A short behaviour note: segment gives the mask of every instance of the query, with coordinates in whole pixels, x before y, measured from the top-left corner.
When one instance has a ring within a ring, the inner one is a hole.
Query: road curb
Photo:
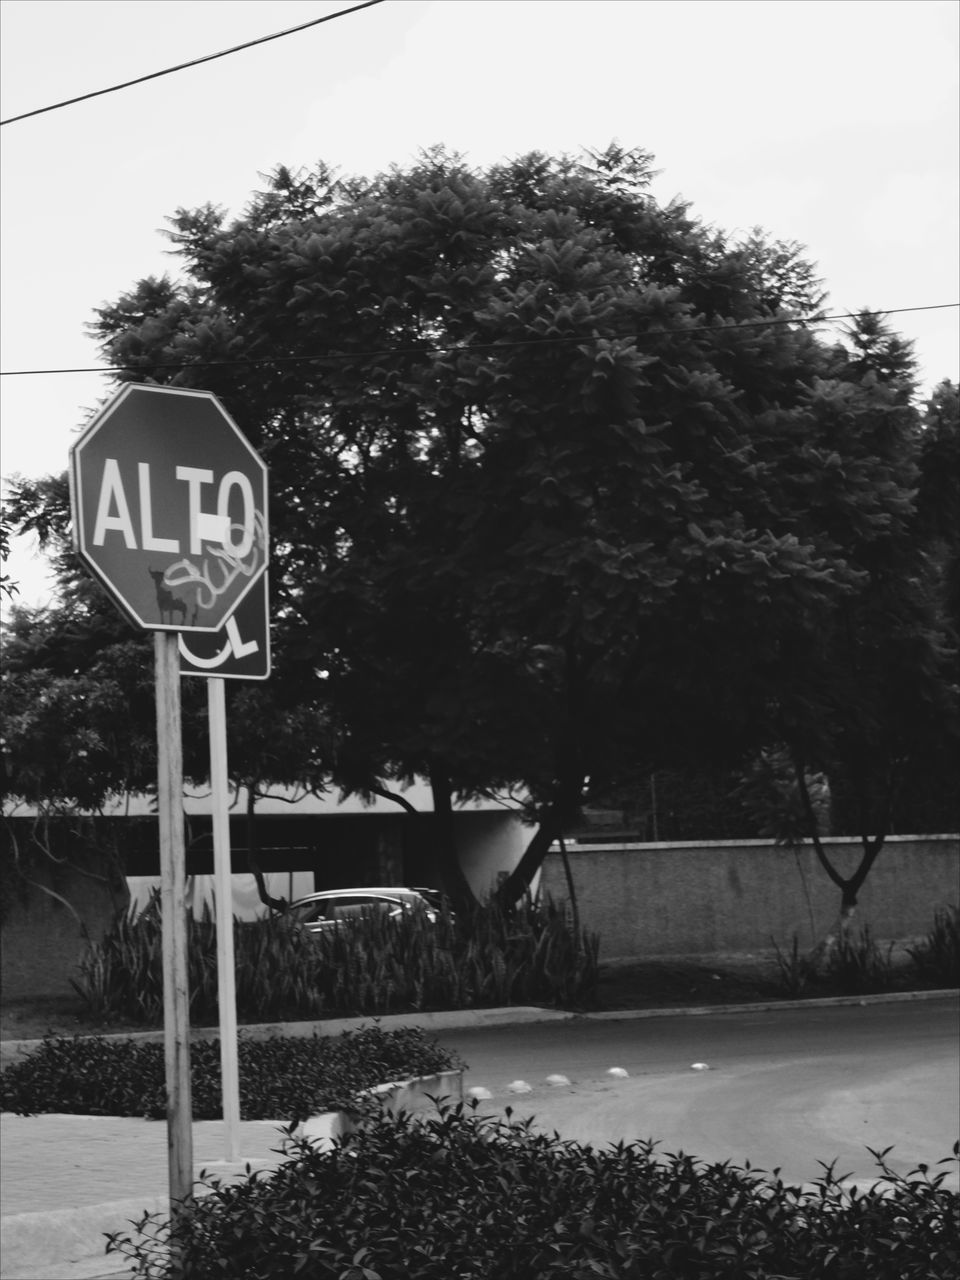
[[[516,1022],[561,1021],[578,1015],[565,1011],[532,1006],[509,1006],[496,1008],[432,1012],[421,1012],[342,1019],[255,1024],[238,1027],[240,1036],[252,1039],[264,1039],[273,1036],[308,1038],[314,1035],[326,1037],[377,1026],[387,1031],[413,1027],[418,1027],[428,1031],[509,1025]],[[34,1052],[43,1043],[42,1039],[0,1041],[0,1068],[4,1068],[22,1055]],[[138,1043],[162,1043],[164,1038],[162,1029],[139,1032],[106,1033],[99,1038],[109,1041],[129,1040]],[[198,1042],[219,1039],[219,1027],[191,1028],[191,1039]]]
[[[721,1005],[713,1005],[636,1010],[608,1010],[575,1015],[588,1020],[622,1020],[664,1017],[700,1016],[712,1014],[738,1014],[756,1012],[773,1012],[822,1007],[863,1006],[889,1003],[905,1003],[960,996],[958,989],[939,989],[928,991],[828,997]]]
[[[411,1013],[343,1019],[256,1024],[239,1027],[239,1033],[252,1039],[263,1039],[272,1036],[296,1037],[329,1036],[376,1026],[388,1031],[411,1027],[437,1032],[540,1022],[641,1019],[731,1013],[770,1012],[808,1007],[857,1006],[884,1003],[909,1002],[956,997],[960,994],[956,988],[925,991],[900,992],[801,999],[782,999],[732,1004],[593,1011],[556,1010],[538,1006],[509,1006],[493,1008]],[[34,1052],[43,1043],[42,1039],[0,1041],[0,1068],[5,1068],[20,1056]],[[141,1032],[109,1033],[100,1037],[105,1040],[131,1040],[141,1043],[163,1043],[163,1030]],[[198,1041],[218,1039],[219,1027],[191,1028],[191,1037]]]

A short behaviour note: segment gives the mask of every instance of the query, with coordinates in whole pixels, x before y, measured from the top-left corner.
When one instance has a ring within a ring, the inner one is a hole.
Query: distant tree
[[[960,483],[957,478],[960,473],[960,388],[946,379],[935,390],[926,405],[920,441],[916,528],[917,538],[930,560],[937,594],[942,604],[951,641],[955,647],[960,641]]]
[[[2,794],[5,815],[22,812],[24,804],[37,816],[30,847],[52,856],[51,821],[68,819],[77,832],[79,815],[97,815],[110,802],[155,791],[157,772],[153,652],[149,637],[132,626],[81,568],[70,543],[69,506],[65,475],[35,480],[13,479],[8,514],[13,529],[36,535],[53,565],[58,592],[49,607],[32,609],[14,605],[3,634],[0,718],[4,724]],[[279,909],[283,904],[269,897],[257,853],[255,803],[277,785],[319,791],[330,770],[324,759],[326,716],[281,675],[266,687],[231,683],[228,692],[228,762],[232,785],[248,789],[248,862],[263,901]],[[204,679],[182,681],[184,770],[187,781],[200,786],[210,777]],[[96,829],[83,824],[84,841],[96,843]],[[101,850],[108,859],[114,852],[112,846]]]
[[[851,329],[849,346],[836,351],[832,375],[811,389],[811,447],[824,450],[820,484],[808,517],[834,540],[836,551],[857,574],[855,584],[818,623],[795,636],[777,681],[771,729],[788,754],[779,753],[780,818],[772,824],[782,839],[810,838],[824,871],[840,890],[839,928],[826,939],[826,950],[849,929],[860,891],[894,824],[904,791],[923,777],[936,780],[941,802],[935,811],[944,815],[947,796],[957,819],[956,790],[949,779],[960,775],[960,705],[956,677],[956,641],[945,605],[942,519],[917,500],[924,451],[934,445],[913,405],[913,362],[908,348],[873,315],[865,312]],[[861,858],[850,875],[842,875],[824,848],[822,815],[809,781],[813,772],[829,779],[832,830],[861,837]],[[791,778],[782,772],[786,760],[792,763]],[[937,507],[950,505],[942,493]]]

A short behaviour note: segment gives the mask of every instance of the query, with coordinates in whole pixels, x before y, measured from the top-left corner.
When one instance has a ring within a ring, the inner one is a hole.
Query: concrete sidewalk
[[[105,1232],[125,1232],[145,1211],[168,1212],[167,1133],[164,1123],[133,1118],[62,1115],[21,1116],[0,1114],[0,1274],[1,1280],[86,1280],[129,1273],[129,1264],[120,1254],[105,1255]],[[612,1012],[579,1016],[540,1008],[515,1008],[387,1017],[377,1020],[384,1030],[412,1024],[434,1031],[545,1021],[671,1017],[784,1008],[784,1003]],[[245,1168],[271,1169],[285,1158],[282,1121],[242,1122],[239,1163],[224,1163],[225,1139],[223,1121],[200,1121],[192,1126],[196,1175],[203,1168],[223,1178],[244,1174]],[[372,1023],[373,1018],[313,1024],[286,1024],[246,1030],[248,1034],[332,1034]],[[899,995],[818,1000],[809,1004],[859,1004],[933,998],[952,993],[928,992]],[[31,1042],[4,1042],[4,1065],[31,1047]]]
[[[10,1280],[71,1280],[124,1272],[131,1265],[120,1255],[105,1256],[105,1232],[129,1230],[129,1224],[147,1211],[168,1213],[167,1129],[164,1123],[133,1118],[51,1115],[24,1117],[4,1113],[0,1118],[0,1276]],[[285,1135],[279,1122],[242,1122],[240,1136],[241,1161],[231,1165],[224,1162],[225,1141],[223,1121],[199,1121],[192,1126],[196,1177],[202,1168],[223,1178],[244,1174],[246,1168],[271,1169],[282,1159]]]

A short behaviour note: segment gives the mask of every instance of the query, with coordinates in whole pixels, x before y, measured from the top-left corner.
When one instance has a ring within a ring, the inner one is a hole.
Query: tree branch
[[[802,805],[817,858],[829,877],[841,891],[845,903],[848,889],[848,882],[834,867],[827,856],[820,838],[818,821],[806,781],[803,761],[796,749],[791,747],[790,752]]]
[[[398,805],[407,812],[413,814],[419,813],[414,805],[403,796],[384,787],[377,785],[369,785],[367,788],[371,794],[379,796]]]

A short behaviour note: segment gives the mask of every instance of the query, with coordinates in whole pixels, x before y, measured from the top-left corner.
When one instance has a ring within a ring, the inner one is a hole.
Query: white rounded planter
[[[358,1096],[358,1101],[365,1099],[379,1100],[387,1113],[394,1115],[402,1111],[414,1113],[429,1108],[432,1099],[451,1098],[461,1102],[463,1098],[463,1071],[458,1069],[411,1079],[386,1083],[363,1091]],[[355,1123],[345,1111],[333,1111],[312,1116],[297,1127],[292,1136],[305,1139],[325,1150],[332,1147],[339,1138],[355,1129]]]

